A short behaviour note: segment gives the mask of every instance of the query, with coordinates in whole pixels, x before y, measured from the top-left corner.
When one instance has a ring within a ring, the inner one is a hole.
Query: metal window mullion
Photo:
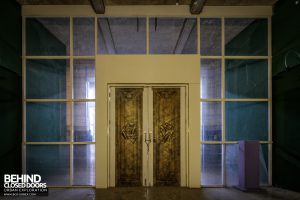
[[[199,128],[200,134],[199,132],[200,140],[200,145],[199,143],[200,149],[199,147],[200,153],[200,181],[200,187],[202,187],[202,178],[201,180],[202,172],[202,143],[201,145],[202,139],[202,117],[201,112],[202,114],[201,96],[201,61],[201,55],[200,50],[201,46],[200,41],[200,16],[197,16],[197,51],[197,56],[199,56],[198,63],[199,61],[199,99],[200,97],[199,106],[199,116],[200,114],[199,121]]]
[[[223,101],[225,98],[225,20],[223,16],[221,19],[221,53],[222,57],[221,64],[221,96],[222,100],[221,104],[222,114],[222,143],[226,142],[225,141],[225,101]],[[226,158],[225,151],[225,144],[222,144],[222,185],[225,185],[226,183],[226,179],[225,172],[226,168],[225,164],[225,156]]]
[[[269,102],[272,100],[270,99],[266,99],[250,98],[242,98],[238,99],[232,98],[233,99],[225,98],[221,99],[207,98],[200,98],[200,101],[207,102]]]
[[[70,150],[70,186],[74,185],[73,184],[74,177],[73,176],[73,144],[72,144],[74,136],[73,137],[74,132],[73,121],[73,102],[71,102],[70,109],[70,141],[71,143],[69,144]],[[68,18],[70,19],[70,74],[69,72],[70,78],[70,87],[69,89],[71,94],[72,95],[68,98],[73,99],[73,67],[74,63],[73,56],[73,17]]]
[[[31,60],[36,59],[40,60],[51,59],[68,59],[72,56],[23,56],[27,59],[33,59]]]
[[[23,101],[28,102],[94,102],[97,100],[95,99],[26,99]],[[70,72],[71,74],[71,71]]]
[[[256,60],[267,59],[270,57],[266,56],[227,56],[222,54],[221,56],[215,55],[217,56],[204,55],[200,56],[204,59],[223,59],[221,58],[230,59],[251,59]]]
[[[95,142],[70,142],[66,141],[64,142],[24,142],[23,144],[38,145],[67,145],[72,144],[70,145],[83,144],[95,144]]]
[[[273,140],[272,133],[272,22],[272,17],[268,17],[268,91],[268,98],[271,99],[271,100],[268,104],[269,114],[269,131],[268,140],[272,142]],[[272,144],[269,144],[268,147],[268,184],[271,185],[272,185]]]
[[[96,93],[97,95],[96,84],[97,81],[96,76],[96,69],[97,71],[96,62],[96,57],[98,53],[98,17],[96,16],[93,18],[95,19],[94,26],[95,35],[94,36],[95,40],[94,38],[95,46],[94,44],[95,51],[94,68],[95,68],[94,72],[95,82],[95,99],[91,102],[95,102],[95,112],[96,110]],[[94,140],[95,142],[93,143],[94,145],[94,152],[95,150],[94,159],[94,172],[95,176],[97,174],[96,167],[96,138],[97,138],[96,129],[97,125],[96,124],[96,111],[95,114],[95,136]],[[94,177],[94,183],[96,186],[96,177]],[[109,149],[109,144],[108,147]],[[107,116],[109,116],[108,114]],[[109,151],[108,152],[109,154]],[[109,157],[108,158],[109,160]]]
[[[76,59],[95,59],[95,56],[94,55],[88,56],[72,55],[74,56],[68,55],[66,56],[21,56],[27,59],[30,59],[35,60],[33,59],[37,60],[36,59],[40,60],[51,59],[70,59],[72,57]]]

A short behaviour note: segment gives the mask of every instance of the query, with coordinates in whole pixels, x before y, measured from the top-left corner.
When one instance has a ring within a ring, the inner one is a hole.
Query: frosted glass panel
[[[221,141],[222,137],[222,113],[221,102],[202,102],[201,105],[201,140],[204,141]]]
[[[46,182],[48,186],[57,186],[70,185],[70,145],[26,145],[26,164],[27,174],[37,174],[41,175],[42,181],[40,182]]]
[[[238,185],[238,161],[239,157],[238,150],[238,145],[236,144],[228,144],[226,145],[225,146],[225,162],[226,166],[225,171],[226,183],[224,183],[228,186],[234,186]]]
[[[76,56],[91,56],[95,54],[95,32],[94,28],[95,24],[94,22],[94,18],[73,18],[73,49],[74,47],[73,54]]]
[[[27,60],[26,65],[26,95],[28,99],[65,99],[70,97],[70,72],[69,61],[64,59],[60,60],[60,59],[55,60],[43,59],[39,60],[33,59],[31,60]]]
[[[164,18],[149,18],[150,50],[150,54],[197,54],[197,20],[194,18]]]
[[[268,102],[226,102],[225,106],[226,114],[226,140],[232,141],[245,140],[251,140],[268,141]]]
[[[257,60],[253,59],[249,60],[241,60],[243,59],[235,60],[230,59],[225,61],[225,94],[226,98],[268,98],[268,64],[267,60]]]
[[[70,40],[69,42],[70,34],[70,22],[69,18],[54,18],[48,17],[50,18],[26,18],[26,54],[30,56],[62,56],[69,55],[70,49]]]
[[[259,156],[260,162],[260,184],[264,185],[268,185],[269,184],[268,179],[268,161],[269,156],[268,155],[268,144],[261,144],[260,147],[260,158]]]
[[[91,144],[92,145],[74,145],[73,148],[74,153],[73,154],[73,160],[74,170],[73,174],[74,178],[74,185],[95,185],[95,145]]]
[[[99,28],[98,31],[98,53],[103,54],[146,54],[146,19],[138,17],[137,18],[131,17],[133,18],[117,17],[113,17],[109,18],[99,18],[98,21]]]
[[[221,55],[221,19],[215,18],[201,18],[200,21],[200,47],[201,47],[200,51],[201,55],[210,56],[217,56]]]
[[[238,145],[239,144],[227,144],[226,147],[225,158],[226,166],[225,170],[226,182],[225,184],[228,186],[233,186],[238,185],[238,167],[239,157],[238,150],[239,152]],[[260,184],[263,185],[268,185],[268,144],[261,144],[260,147],[259,157],[260,161],[260,171],[259,169],[260,177]]]
[[[268,52],[268,23],[267,19],[249,19],[245,18],[241,19],[237,18],[233,18],[229,19],[225,19],[225,54],[228,56],[267,56]]]
[[[36,103],[32,102],[26,104],[26,138],[28,142],[61,142],[70,140],[70,106],[71,105],[64,102],[42,102]]]
[[[78,142],[83,141],[81,142],[88,141],[95,141],[95,102],[75,102],[74,105],[74,116],[73,120],[74,126],[74,141]]]
[[[200,92],[201,98],[221,98],[221,74],[222,76],[221,69],[221,60],[217,59],[203,59],[201,60],[200,79],[201,87]]]
[[[201,145],[201,184],[204,185],[221,185],[222,183],[222,145],[221,145],[202,144],[204,145]]]
[[[74,62],[73,76],[74,88],[74,98],[77,99],[95,99],[95,62],[94,60],[80,59],[75,59]]]

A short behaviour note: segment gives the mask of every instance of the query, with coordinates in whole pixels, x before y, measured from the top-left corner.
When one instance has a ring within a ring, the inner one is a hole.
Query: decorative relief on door
[[[125,124],[122,129],[121,132],[122,136],[125,140],[129,140],[133,145],[136,141],[136,140],[138,137],[136,126],[137,125],[133,122],[125,122]]]
[[[115,107],[116,113],[116,164],[116,186],[138,186],[142,185],[142,126],[143,118],[142,120],[143,112],[143,88],[116,88],[116,109]]]
[[[154,184],[158,186],[161,185],[180,186],[180,88],[153,88],[153,119],[154,141],[153,146],[154,156],[153,154],[154,161],[153,165],[154,173]]]
[[[160,124],[160,131],[159,129],[160,137],[159,135],[160,141],[158,141],[156,142],[162,143],[171,142],[174,138],[175,140],[174,130],[175,132],[174,127],[174,123],[172,122],[164,122]]]

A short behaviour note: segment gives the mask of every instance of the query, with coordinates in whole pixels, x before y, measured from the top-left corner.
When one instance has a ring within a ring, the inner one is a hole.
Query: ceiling
[[[177,3],[180,5],[189,5],[191,1],[192,0],[104,0],[106,6],[107,5],[174,5]],[[272,5],[278,0],[207,0],[205,3],[206,6],[239,6],[268,5]],[[90,4],[90,0],[16,0],[22,5],[88,5]]]

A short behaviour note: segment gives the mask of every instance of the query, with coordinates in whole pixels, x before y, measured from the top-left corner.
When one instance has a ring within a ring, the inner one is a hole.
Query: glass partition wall
[[[23,46],[23,110],[23,167],[24,173],[40,173],[49,186],[95,186],[95,55],[143,55],[172,54],[176,56],[191,54],[199,57],[200,78],[200,133],[189,134],[200,134],[201,176],[201,186],[229,186],[237,184],[237,140],[259,140],[261,144],[260,153],[260,176],[261,184],[271,184],[271,148],[272,144],[271,129],[271,93],[270,18],[246,18],[162,17],[149,16],[127,17],[25,17],[23,22],[24,26],[23,38],[25,42]]]
[[[267,186],[271,181],[270,171],[271,147],[272,140],[271,135],[271,119],[270,115],[271,105],[271,81],[270,74],[271,70],[270,55],[270,37],[269,32],[268,19],[264,18],[200,18],[200,114],[201,150],[201,184],[209,186],[228,186],[237,185],[238,181],[238,147],[237,142],[240,140],[256,140],[260,141],[260,183]]]
[[[25,55],[23,70],[24,76],[24,104],[23,136],[24,148],[23,167],[24,173],[33,174],[40,174],[44,182],[51,186],[95,186],[95,21],[94,17],[27,17],[25,20]]]

